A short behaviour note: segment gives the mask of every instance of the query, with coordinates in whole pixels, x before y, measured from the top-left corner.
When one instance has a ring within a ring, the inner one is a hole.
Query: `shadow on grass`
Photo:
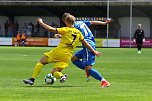
[[[60,88],[71,87],[69,88],[73,87],[76,88],[85,87],[87,86],[81,86],[69,85],[61,85],[63,86],[59,85],[50,85],[45,84],[41,85],[35,85],[37,86],[31,85],[26,85],[22,87],[37,87],[35,88],[40,87],[49,87],[56,88]]]

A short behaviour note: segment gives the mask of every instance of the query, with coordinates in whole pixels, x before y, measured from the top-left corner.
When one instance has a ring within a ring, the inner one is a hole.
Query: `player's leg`
[[[110,85],[110,83],[102,77],[100,73],[96,70],[93,68],[91,67],[93,66],[86,66],[86,68],[88,72],[91,76],[97,80],[99,80],[101,83],[101,88],[105,87],[109,87]]]
[[[140,48],[140,52],[143,44],[143,40],[141,40],[140,45],[140,46],[139,50]]]
[[[44,55],[36,65],[35,64],[34,70],[32,76],[32,78],[36,78],[40,72],[43,66],[48,63],[47,60],[48,62],[48,57]]]
[[[83,62],[79,60],[82,59],[83,55],[83,50],[81,50],[77,52],[71,59],[72,63],[78,67],[79,68],[84,70],[85,68],[85,66]]]
[[[144,43],[140,42],[139,45],[139,49],[138,54],[142,54],[141,53],[142,44]]]
[[[140,52],[140,44],[137,44],[138,55]]]
[[[93,68],[92,68],[91,64],[90,66],[86,66],[86,70],[91,76],[100,81],[103,79],[103,78],[99,72]]]
[[[84,70],[85,68],[85,66],[83,62],[81,61],[80,60],[77,56],[74,55],[71,59],[72,63],[78,67],[79,68]]]
[[[20,40],[17,40],[17,46],[21,45],[20,44]]]
[[[138,51],[141,51],[141,48],[142,44],[139,44]]]
[[[83,59],[82,60],[85,65],[85,70],[87,78],[87,81],[91,80],[90,79],[90,75],[88,71],[89,69],[86,68],[86,66],[91,66],[91,68],[94,63],[95,57],[94,53],[92,53],[89,49],[85,48],[83,48],[84,52],[83,53]],[[95,49],[93,50],[96,50],[95,46],[93,46],[91,47]]]
[[[142,44],[138,42],[137,46],[138,50],[138,54],[141,54],[141,50]]]
[[[137,54],[141,54],[141,42],[138,40],[136,40],[137,48],[138,51]]]
[[[71,59],[72,63],[78,67],[79,68],[83,70],[85,70],[87,78],[89,79],[86,81],[91,80],[87,77],[89,77],[89,73],[86,71],[84,63],[82,61],[81,62],[79,58],[78,60],[78,58],[75,54]]]
[[[26,40],[22,39],[22,46],[24,46],[25,41]]]
[[[37,77],[41,70],[44,65],[53,61],[53,51],[52,50],[49,52],[44,53],[44,57],[43,55],[39,62],[35,65],[32,76],[30,79],[24,80],[22,81],[26,84],[28,84],[33,85],[36,77]]]
[[[28,84],[33,85],[36,77],[37,77],[41,70],[43,66],[43,65],[47,64],[47,61],[48,57],[44,55],[36,65],[35,65],[32,76],[30,79],[24,80],[22,81],[26,84]]]
[[[72,54],[70,54],[72,53],[66,50],[67,49],[62,49],[62,51],[58,49],[54,49],[53,52],[52,57],[54,57],[53,60],[48,60],[49,62],[53,61],[54,63],[52,72],[51,72],[54,77],[58,79],[60,79],[60,81],[61,83],[65,81],[67,77],[67,74],[63,75],[61,71],[65,69],[67,66],[68,68],[69,63],[71,59]]]
[[[89,75],[90,74],[86,71],[85,67],[85,63],[83,63],[87,60],[85,59],[84,59],[86,55],[86,51],[83,49],[79,51],[71,58],[72,63],[75,65],[79,68],[83,70],[85,70],[87,79],[88,82],[90,80]],[[82,60],[83,61],[80,60],[81,58]]]
[[[52,72],[52,74],[56,79],[60,79],[61,84],[62,83],[65,82],[66,78],[67,80],[68,75],[66,74],[63,75],[61,71],[67,67],[68,66],[68,62],[62,61],[60,62],[56,62],[54,65],[54,69],[53,67],[51,74]]]
[[[57,79],[58,79],[62,78],[60,77],[63,76],[62,71],[61,73],[62,69],[63,68],[53,68],[51,72],[53,76]]]
[[[95,56],[92,52],[88,52],[88,56],[87,54],[88,58],[87,61],[85,63],[85,68],[86,72],[87,72],[94,78],[100,81],[102,81],[102,79],[104,79],[98,71],[93,68],[92,67],[95,62]]]
[[[85,66],[85,68],[88,73],[94,78],[97,80],[99,80],[101,83],[101,87],[111,86],[110,85],[110,83],[104,79],[100,73],[96,70],[93,68],[92,67],[95,62],[95,55],[90,51],[86,52],[89,54],[85,56],[88,56],[86,57],[87,61],[85,63],[86,68]],[[94,49],[96,48],[94,47],[93,47]]]
[[[60,68],[53,68],[52,72],[51,72],[55,78],[60,79],[61,84],[62,83],[65,82],[66,78],[67,80],[68,74],[64,74],[64,76],[61,71],[63,70]]]

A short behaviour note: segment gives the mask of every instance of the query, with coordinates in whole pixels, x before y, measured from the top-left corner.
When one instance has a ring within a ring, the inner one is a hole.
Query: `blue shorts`
[[[74,56],[78,57],[78,59],[82,59],[82,61],[85,65],[86,66],[93,65],[95,62],[95,54],[93,53],[88,49],[84,47],[83,48],[83,49],[77,52]],[[93,49],[96,50],[95,46],[92,46]]]

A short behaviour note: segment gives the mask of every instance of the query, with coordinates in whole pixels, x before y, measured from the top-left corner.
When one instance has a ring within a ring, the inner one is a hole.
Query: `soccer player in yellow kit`
[[[48,25],[44,23],[42,19],[40,18],[37,19],[37,23],[38,21],[40,25],[41,25],[46,29],[51,32],[52,32],[56,33],[61,34],[61,40],[59,45],[55,48],[48,52],[44,53],[44,57],[43,55],[39,62],[35,65],[33,73],[31,78],[22,81],[26,84],[28,84],[33,85],[36,77],[37,77],[41,70],[44,65],[50,63],[54,63],[54,67],[51,72],[54,77],[61,80],[60,81],[61,83],[65,81],[67,77],[66,73],[64,76],[61,72],[62,70],[67,67],[71,59],[72,55],[72,54],[78,43],[80,41],[91,51],[97,56],[99,56],[102,54],[99,52],[94,50],[90,45],[90,44],[85,41],[83,36],[81,32],[75,28],[74,27],[75,17],[72,15],[68,15],[70,16],[67,16],[64,22],[65,23],[67,27],[59,28],[55,28]]]

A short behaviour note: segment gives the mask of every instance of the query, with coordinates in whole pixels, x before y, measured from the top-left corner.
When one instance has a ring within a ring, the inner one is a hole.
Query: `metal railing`
[[[103,2],[102,1],[108,2],[106,1],[115,2],[130,2],[131,0],[53,0],[56,1],[87,1],[85,2],[90,1],[94,1],[92,2],[97,1]],[[134,2],[152,2],[152,0],[132,0]],[[44,0],[44,1],[45,1],[46,0]]]

